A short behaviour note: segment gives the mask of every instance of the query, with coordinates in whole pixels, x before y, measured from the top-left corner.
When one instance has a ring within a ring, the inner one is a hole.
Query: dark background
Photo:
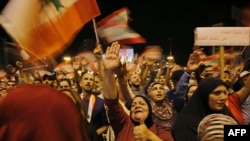
[[[234,15],[238,13],[237,8],[240,8],[247,1],[231,0],[203,1],[195,2],[197,1],[183,1],[177,0],[173,1],[161,0],[97,0],[101,12],[100,16],[96,17],[96,22],[115,11],[123,7],[128,7],[130,14],[131,22],[130,20],[129,26],[134,30],[143,36],[147,40],[147,44],[131,45],[134,49],[136,53],[140,54],[147,45],[158,45],[162,47],[164,55],[169,55],[170,48],[178,64],[185,65],[189,55],[192,51],[194,42],[194,29],[197,27],[210,27],[216,24],[220,23],[224,26],[237,26],[238,22]],[[61,60],[64,55],[74,55],[84,50],[93,50],[95,41],[95,36],[92,21],[86,24],[72,43],[64,53],[57,57],[57,60]],[[1,10],[8,1],[9,0],[0,0]],[[1,29],[0,31],[1,37],[9,36]],[[107,45],[108,44],[103,44],[104,51]]]
[[[238,21],[236,19],[232,19],[232,14],[233,10],[232,6],[239,8],[247,2],[245,1],[220,0],[216,1],[199,1],[201,2],[190,1],[184,2],[179,0],[177,1],[155,0],[97,0],[99,7],[101,11],[101,15],[95,19],[97,22],[114,11],[126,6],[130,11],[130,18],[132,19],[129,24],[131,28],[143,36],[147,40],[147,44],[134,45],[130,45],[134,48],[135,52],[140,54],[147,45],[160,45],[163,49],[163,53],[169,56],[170,48],[178,64],[185,65],[189,55],[192,51],[194,42],[194,29],[197,27],[210,27],[215,24],[221,23],[225,26],[236,26]],[[89,39],[95,40],[92,21],[90,21],[79,34],[79,36],[73,44],[76,48],[81,43],[80,50],[85,49],[89,46]],[[77,46],[78,40],[79,42]],[[104,47],[105,50],[105,44]]]

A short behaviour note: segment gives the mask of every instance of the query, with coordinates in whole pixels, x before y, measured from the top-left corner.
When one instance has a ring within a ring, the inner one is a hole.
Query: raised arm
[[[103,60],[104,71],[103,80],[103,94],[104,98],[109,99],[116,99],[117,97],[117,90],[115,76],[115,70],[119,67],[120,63],[120,59],[121,57],[119,56],[120,44],[117,42],[113,42],[110,47],[108,47],[106,51],[106,55],[104,59]]]
[[[126,68],[127,64],[127,62],[123,63],[125,64],[120,65],[120,66],[117,70],[116,72],[118,79],[117,78],[118,82],[118,88],[120,88],[119,98],[125,103],[126,103],[130,102],[135,95],[131,89],[128,82],[128,72]]]
[[[244,84],[244,85],[240,90],[235,93],[238,94],[240,99],[240,102],[243,103],[249,95],[250,93],[250,74],[248,77],[247,75],[247,79]]]
[[[103,80],[103,72],[104,74],[103,70],[104,72],[103,63],[102,55],[103,53],[102,46],[98,43],[97,43],[95,48],[93,52],[94,52],[96,58],[97,58],[98,67],[99,75],[102,82]]]

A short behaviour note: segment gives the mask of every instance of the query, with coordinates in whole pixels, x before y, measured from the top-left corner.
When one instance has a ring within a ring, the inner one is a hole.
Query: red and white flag
[[[54,70],[57,74],[56,76],[58,80],[59,79],[66,78],[71,79],[75,77],[74,74],[74,69],[72,65],[72,64],[65,61],[63,62],[62,62],[55,67]]]
[[[74,38],[78,32],[82,29],[85,24],[95,17],[100,15],[100,12],[96,0],[10,0],[2,11],[0,17],[0,24],[4,29],[12,38],[16,42],[20,45],[20,47],[30,54],[32,61],[37,60],[43,58],[47,56],[53,56],[58,55],[64,51],[68,46]]]
[[[213,66],[215,70],[219,70],[219,66],[220,54],[218,53],[214,53],[216,54],[212,54],[208,56],[204,56],[200,58],[200,60],[203,64],[207,65],[211,65]],[[223,55],[224,62],[225,64],[223,65],[232,65],[230,64],[234,63],[235,60],[237,56],[239,56],[238,52],[234,52],[230,50],[225,50],[224,55],[223,53],[224,57]]]
[[[121,44],[125,45],[126,44],[137,44],[146,43],[146,41],[141,35],[137,33],[128,26],[129,17],[128,16],[128,12],[129,14],[128,8],[124,7],[126,8],[122,8],[112,13],[103,19],[98,22],[97,23],[97,30],[99,37],[103,39],[109,43],[116,41],[117,41]]]

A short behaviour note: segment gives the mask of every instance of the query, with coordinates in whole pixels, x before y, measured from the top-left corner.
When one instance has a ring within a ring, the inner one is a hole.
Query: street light
[[[174,57],[171,55],[167,57],[167,60],[174,60]]]
[[[63,59],[66,63],[67,65],[68,63],[69,62],[71,61],[71,57],[67,56],[65,56],[64,58],[63,56]]]

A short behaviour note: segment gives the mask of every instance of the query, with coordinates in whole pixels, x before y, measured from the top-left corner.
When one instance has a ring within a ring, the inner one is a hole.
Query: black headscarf
[[[221,79],[213,77],[207,77],[202,80],[198,86],[197,90],[196,90],[184,109],[182,110],[178,116],[173,129],[173,134],[175,141],[185,141],[183,140],[193,141],[197,140],[197,128],[199,123],[202,119],[204,117],[215,112],[211,111],[208,104],[209,96],[212,91],[219,86],[222,85],[226,86],[228,88],[227,84],[222,81]],[[221,112],[222,113],[230,116],[233,117],[231,113],[225,105],[224,108]]]
[[[148,110],[149,112],[147,117],[144,123],[145,123],[145,125],[149,128],[153,125],[152,112],[152,107],[149,100],[144,96],[140,95],[136,95],[132,100],[130,104],[131,106],[131,104],[134,100],[135,98],[139,97],[143,98],[145,102],[146,102],[148,106]],[[130,113],[130,117],[132,121],[134,124],[135,125],[139,125],[141,124],[135,121],[131,118],[131,114]],[[131,111],[131,107],[130,105],[130,109]]]

